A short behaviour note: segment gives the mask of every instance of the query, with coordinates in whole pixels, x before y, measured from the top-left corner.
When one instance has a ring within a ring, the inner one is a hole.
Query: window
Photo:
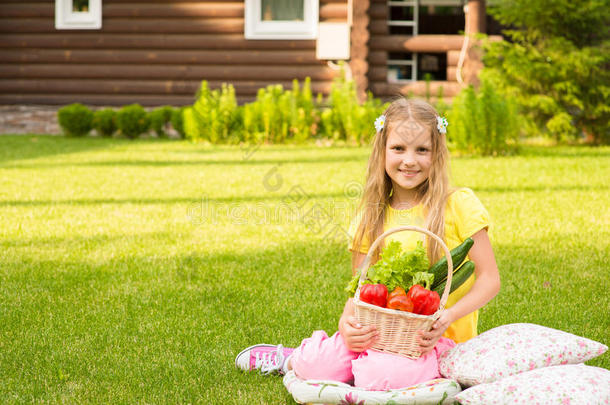
[[[101,0],[55,0],[55,29],[101,29]]]
[[[245,35],[246,39],[315,39],[317,35],[318,19],[318,0],[245,0]]]

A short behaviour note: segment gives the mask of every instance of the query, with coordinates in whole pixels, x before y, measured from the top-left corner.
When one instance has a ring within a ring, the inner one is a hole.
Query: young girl
[[[431,105],[421,100],[400,98],[392,103],[375,124],[377,130],[368,164],[367,177],[359,212],[350,229],[351,240],[348,247],[352,253],[352,273],[360,266],[372,242],[385,231],[403,225],[423,226],[442,238],[451,250],[470,236],[474,241],[468,257],[475,263],[475,274],[450,295],[444,310],[429,332],[418,334],[422,356],[416,360],[369,349],[378,335],[373,326],[361,326],[354,315],[353,299],[348,299],[339,322],[338,332],[329,338],[324,331],[316,331],[295,350],[271,345],[255,345],[244,350],[236,357],[236,366],[245,370],[259,369],[265,373],[277,371],[283,373],[291,369],[302,379],[336,380],[371,390],[381,390],[401,388],[439,377],[438,358],[442,352],[475,336],[477,332],[478,310],[498,293],[500,286],[499,274],[488,235],[489,215],[479,200],[470,189],[450,189],[448,177],[448,153],[445,136],[447,121],[439,116]],[[373,263],[378,260],[382,247],[391,240],[401,241],[404,250],[413,249],[422,237],[421,233],[406,231],[389,235],[373,255]],[[434,263],[444,255],[435,240],[425,237],[429,262]]]

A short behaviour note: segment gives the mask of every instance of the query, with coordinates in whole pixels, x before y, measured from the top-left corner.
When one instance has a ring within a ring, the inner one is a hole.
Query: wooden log
[[[136,5],[128,3],[111,3],[107,5],[104,1],[102,13],[104,18],[136,18],[140,17],[149,18],[198,18],[202,17],[221,18],[244,18],[244,2],[231,3],[227,2],[191,2],[169,3],[157,3]],[[3,5],[0,9],[0,18],[10,17],[15,18],[54,18],[54,3],[15,3]],[[320,20],[333,19],[347,19],[347,9],[346,4],[336,3],[320,4],[319,14]]]
[[[244,18],[244,3],[193,2],[141,4],[137,5],[126,3],[107,4],[104,1],[102,12],[103,18],[112,18],[116,17],[131,18],[177,18],[196,18],[201,17],[224,18]],[[55,8],[53,3],[20,3],[16,4],[5,4],[0,9],[0,17],[36,18],[42,17],[54,18],[54,12]]]
[[[346,3],[330,3],[328,4],[320,4],[319,9],[319,21],[346,21],[347,19],[348,12]]]
[[[122,94],[189,95],[194,94],[200,87],[201,81],[141,80],[103,80],[73,79],[69,80],[57,79],[0,79],[0,93],[33,93],[42,94],[46,93],[65,94],[77,93],[81,92],[87,94]],[[231,81],[238,95],[255,95],[259,89],[268,86],[270,82],[258,81]],[[329,93],[331,82],[311,82],[311,88],[313,93]],[[219,88],[223,82],[217,81],[209,81],[209,88]],[[280,84],[285,88],[291,88],[292,84],[290,81],[276,81],[276,84]]]
[[[137,94],[131,95],[103,95],[78,93],[74,94],[22,94],[0,94],[0,104],[31,104],[54,105],[65,105],[77,102],[93,106],[122,106],[134,103],[138,103],[144,106],[155,106],[168,105],[179,106],[192,105],[194,101],[194,96],[161,96],[141,95]]]
[[[201,34],[208,33],[212,34],[229,33],[244,33],[244,21],[242,18],[204,19],[180,19],[176,18],[172,19],[150,19],[110,18],[103,21],[103,31],[110,33],[196,33]],[[2,18],[0,21],[0,32],[7,33],[13,33],[18,32],[27,33],[52,33],[56,32],[53,19],[45,18],[38,19],[32,18],[13,19],[11,18]],[[73,30],[77,33],[82,30]]]
[[[22,104],[65,105],[77,102],[92,106],[101,106],[118,107],[128,105],[134,103],[138,103],[146,107],[153,107],[165,105],[178,106],[188,106],[193,104],[195,100],[193,96],[156,96],[135,94],[133,95],[109,95],[87,94],[78,93],[76,94],[0,94],[0,104],[7,105]],[[254,100],[255,96],[244,96],[236,95],[237,103],[242,104]]]
[[[16,50],[10,49],[0,53],[0,61],[7,63],[59,63],[68,62],[75,63],[128,64],[132,63],[153,64],[212,64],[219,65],[246,64],[250,66],[287,65],[301,65],[305,64],[314,65],[324,65],[325,63],[316,59],[314,52],[294,51],[244,51],[240,50],[231,52],[212,50],[197,51],[169,50],[70,50],[40,50],[36,49]]]
[[[75,34],[65,32],[51,33],[43,35],[37,34],[5,34],[0,37],[0,48],[59,48],[64,49],[68,48],[99,49],[145,49],[149,48],[158,49],[182,49],[213,50],[217,49],[228,50],[306,50],[315,50],[315,40],[246,40],[243,34],[205,34],[199,35],[177,34],[113,34],[88,31]]]
[[[387,77],[388,71],[386,66],[371,66],[368,73],[368,78],[370,82],[377,82],[381,81],[382,82],[387,81]]]
[[[459,59],[460,51],[458,50],[451,50],[447,52],[447,65],[450,66],[457,66]]]
[[[103,17],[106,18],[168,18],[244,18],[244,3],[238,3],[196,2],[186,2],[184,3],[173,3],[143,4],[136,6],[128,3],[124,4],[105,4],[103,10]]]
[[[391,35],[384,36],[380,35],[372,35],[369,45],[371,49],[401,52],[399,51],[414,52],[434,52],[443,53],[452,50],[459,50],[462,45],[464,37],[460,35],[421,35],[413,36]]]
[[[369,24],[369,30],[372,38],[375,36],[385,35],[389,35],[389,31],[386,19],[371,19],[370,23]]]
[[[455,66],[448,66],[446,70],[447,77],[447,81],[453,82],[455,81],[456,83],[457,79],[457,75],[456,77],[457,71],[457,67]]]
[[[373,94],[389,96],[399,94],[407,95],[411,93],[418,96],[422,96],[426,95],[426,81],[417,81],[406,84],[395,84],[383,82],[371,82],[371,89]],[[431,96],[437,96],[440,87],[443,87],[443,95],[449,97],[453,97],[458,94],[461,89],[461,85],[456,82],[438,81],[431,81],[430,83],[429,92]]]
[[[32,3],[20,2],[16,3],[3,4],[0,8],[0,18],[54,18],[54,4],[50,2],[46,3]],[[2,3],[7,3],[3,0]]]
[[[303,80],[306,76],[315,81],[331,80],[337,75],[336,71],[325,65],[273,66],[265,66],[255,70],[250,66],[237,65],[233,66],[205,65],[161,65],[115,64],[111,65],[89,64],[0,64],[0,78],[14,78],[49,79],[55,78],[104,79],[151,79],[184,80],[190,79],[203,80],[224,80],[228,82],[239,80],[285,81],[295,79]]]
[[[368,59],[369,65],[374,66],[386,66],[387,64],[387,52],[374,50],[369,52],[369,56]]]
[[[386,20],[387,22],[389,11],[389,7],[388,9],[387,3],[383,4],[371,4],[370,8],[369,9],[369,15],[372,20]]]
[[[368,9],[370,4],[368,0],[359,0],[352,4],[352,17],[353,21],[351,33],[351,47],[350,51],[351,59],[349,63],[353,79],[355,84],[357,96],[360,101],[366,100],[366,91],[368,88],[368,83],[367,72],[369,67],[367,59],[369,50],[367,45],[370,35],[367,27],[369,23]]]
[[[371,68],[369,72],[368,77],[371,82],[376,82],[383,81],[387,80],[387,68],[383,66],[376,66]],[[457,82],[456,76],[457,67],[447,67],[447,82]]]
[[[466,28],[465,30],[467,35],[486,32],[486,13],[485,0],[468,0],[467,7],[468,11],[466,15]]]

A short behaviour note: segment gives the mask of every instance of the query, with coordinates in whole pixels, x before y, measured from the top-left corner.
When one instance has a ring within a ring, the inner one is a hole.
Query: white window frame
[[[318,4],[319,0],[304,0],[304,21],[299,22],[289,21],[263,21],[261,14],[261,0],[245,0],[245,25],[244,30],[246,39],[276,39],[280,40],[287,39],[300,39],[304,40],[311,39],[316,39],[318,30],[319,10]]]
[[[72,9],[72,0],[55,0],[55,29],[101,29],[102,23],[101,0],[89,0],[89,11],[85,12],[74,12]]]

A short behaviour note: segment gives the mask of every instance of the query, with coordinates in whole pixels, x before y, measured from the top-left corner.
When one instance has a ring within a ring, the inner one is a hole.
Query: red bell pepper
[[[388,297],[387,308],[400,310],[402,311],[413,312],[413,303],[407,296],[405,290],[401,287],[396,287],[395,290],[390,293]]]
[[[363,284],[360,289],[360,300],[368,303],[382,307],[386,307],[388,294],[387,287],[383,284]]]
[[[397,286],[388,296],[388,301],[390,301],[394,296],[401,295],[405,295],[406,297],[406,292],[403,287]]]
[[[423,286],[417,284],[412,286],[406,296],[413,302],[413,312],[417,314],[430,315],[436,312],[440,304],[440,295],[435,291],[431,291],[424,288]]]

